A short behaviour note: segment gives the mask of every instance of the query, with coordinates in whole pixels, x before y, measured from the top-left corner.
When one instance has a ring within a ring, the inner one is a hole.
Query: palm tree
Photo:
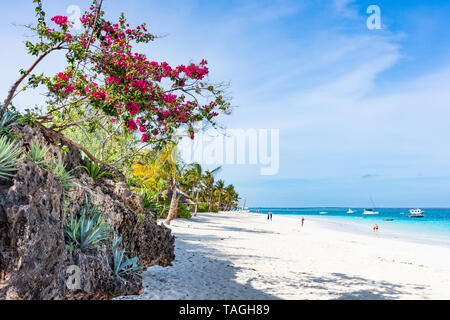
[[[205,194],[204,196],[208,204],[209,211],[213,210],[212,209],[212,202],[213,198],[214,184],[215,180],[214,176],[217,172],[221,170],[221,167],[218,167],[211,171],[205,171],[205,173],[202,179],[203,182],[205,187]]]
[[[225,199],[225,202],[228,210],[229,209],[232,207],[235,207],[239,198],[239,196],[235,190],[234,186],[231,184],[232,185],[228,185],[225,189],[224,195]]]
[[[180,188],[180,180],[182,176],[183,172],[183,164],[178,156],[177,151],[177,143],[167,143],[160,152],[156,160],[156,162],[161,169],[160,173],[167,181],[167,187],[168,193],[171,193],[171,201],[167,218],[164,222],[168,225],[170,225],[171,221],[177,217],[178,211],[178,203],[183,193]]]
[[[198,209],[199,195],[201,190],[203,177],[203,170],[200,164],[196,163],[191,164],[191,168],[187,170],[185,175],[186,179],[186,182],[192,185],[191,194],[192,192],[192,198],[195,199],[195,203],[194,216],[198,215],[197,214]]]
[[[225,184],[223,180],[218,180],[215,186],[215,190],[214,193],[218,198],[218,207],[220,211],[221,206],[221,202],[222,196],[224,192],[224,190]]]

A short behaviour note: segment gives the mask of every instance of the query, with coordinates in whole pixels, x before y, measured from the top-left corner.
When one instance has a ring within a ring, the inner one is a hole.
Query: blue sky
[[[233,104],[238,106],[231,116],[221,118],[222,123],[229,128],[280,129],[280,170],[276,176],[260,176],[258,166],[225,165],[220,176],[237,187],[250,206],[369,206],[371,195],[378,206],[450,206],[450,38],[450,3],[446,1],[283,1],[129,1],[105,0],[105,9],[113,17],[123,10],[133,23],[147,22],[153,33],[165,36],[144,50],[154,60],[166,60],[172,64],[208,59],[212,81],[230,81]],[[2,42],[8,44],[8,50],[1,50],[2,72],[0,88],[5,95],[19,68],[28,64],[30,60],[24,53],[25,29],[11,25],[33,22],[33,1],[4,2],[0,4]],[[64,13],[69,5],[88,6],[88,0],[44,1],[50,16]],[[380,6],[382,30],[369,30],[366,25],[368,5]],[[24,95],[15,102],[23,108],[40,100],[36,95]],[[46,70],[57,70],[61,61],[57,56],[42,66]]]

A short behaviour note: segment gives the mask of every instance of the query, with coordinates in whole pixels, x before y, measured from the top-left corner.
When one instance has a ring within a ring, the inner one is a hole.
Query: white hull
[[[378,215],[379,213],[380,212],[370,211],[365,211],[364,210],[363,215]]]

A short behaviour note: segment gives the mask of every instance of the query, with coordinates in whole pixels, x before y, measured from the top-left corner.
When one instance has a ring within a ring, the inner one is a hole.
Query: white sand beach
[[[370,225],[366,235],[330,230],[306,218],[304,229],[300,227],[300,218],[274,215],[274,221],[269,222],[264,215],[244,213],[201,213],[190,220],[175,220],[171,227],[176,237],[176,258],[172,267],[164,268],[157,266],[149,268],[144,274],[145,294],[133,297],[123,297],[118,299],[321,299],[450,299],[450,248],[442,246],[421,244],[380,237],[370,232]]]

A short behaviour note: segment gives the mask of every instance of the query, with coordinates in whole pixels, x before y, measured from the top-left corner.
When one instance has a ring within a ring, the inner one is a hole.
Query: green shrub
[[[37,141],[36,142],[32,142],[30,145],[30,152],[25,151],[25,155],[29,161],[31,161],[35,163],[40,167],[42,168],[47,166],[48,165],[48,161],[44,159],[45,155],[49,152],[49,147],[41,147],[40,143],[41,142]]]
[[[109,226],[103,218],[105,214],[99,210],[97,206],[92,206],[85,194],[85,204],[80,213],[79,218],[75,215],[71,215],[70,219],[65,223],[64,230],[66,237],[66,241],[71,249],[77,248],[83,251],[98,245],[102,243],[109,238],[110,230]]]
[[[125,254],[125,249],[121,249],[120,246],[122,241],[122,237],[118,237],[115,233],[112,243],[113,263],[112,271],[113,269],[113,275],[118,278],[122,280],[124,276],[139,275],[143,268],[143,267],[138,265],[138,257],[136,256],[132,258],[128,259]]]
[[[9,134],[11,127],[20,120],[21,117],[19,113],[14,111],[7,110],[2,114],[0,110],[0,134]]]
[[[0,139],[0,179],[7,179],[14,176],[14,172],[16,172],[15,164],[19,161],[21,151],[14,142],[9,140],[6,136],[1,136]]]
[[[158,216],[160,218],[165,218],[167,217],[170,206],[171,201],[170,199],[166,199],[161,201],[155,202],[155,206],[157,210]]]
[[[200,202],[198,205],[198,209],[197,212],[213,212],[217,213],[218,211],[218,209],[216,205],[212,205],[211,210],[210,211],[208,203],[204,202]]]
[[[147,192],[145,192],[142,197],[143,202],[144,206],[145,209],[156,212],[158,211],[157,203],[155,200],[155,195],[151,193]]]
[[[114,176],[110,173],[105,171],[102,171],[102,165],[93,161],[89,160],[86,160],[87,164],[87,166],[81,166],[94,181],[97,181],[107,176],[112,177]]]
[[[76,186],[70,182],[73,180],[72,174],[72,171],[66,171],[66,169],[63,161],[61,160],[57,163],[53,162],[49,165],[49,169],[55,176],[55,177],[59,179],[65,192],[67,192],[72,188]]]
[[[178,218],[183,218],[188,219],[192,218],[192,216],[189,209],[188,208],[184,203],[179,202],[178,207]]]

